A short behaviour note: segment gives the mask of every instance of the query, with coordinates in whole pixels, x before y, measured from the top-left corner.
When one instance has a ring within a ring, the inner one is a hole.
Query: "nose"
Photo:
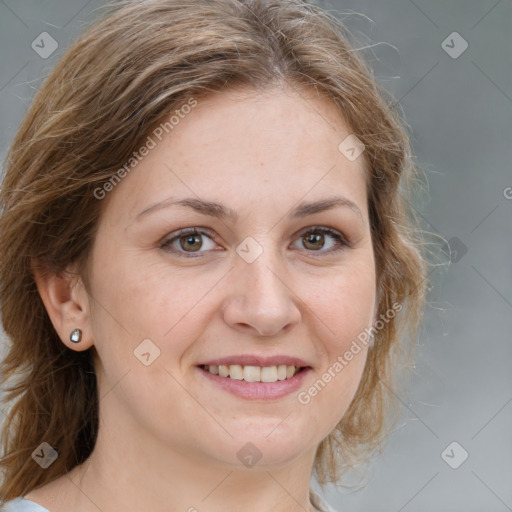
[[[249,264],[241,258],[237,257],[234,268],[229,277],[230,282],[226,284],[226,294],[223,306],[224,321],[231,327],[245,334],[257,334],[261,336],[272,336],[288,330],[302,319],[299,306],[301,299],[294,293],[289,273],[278,256],[266,250],[254,261]]]

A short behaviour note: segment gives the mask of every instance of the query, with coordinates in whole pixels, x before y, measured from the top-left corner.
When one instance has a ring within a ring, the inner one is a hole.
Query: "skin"
[[[89,263],[87,286],[73,277],[36,274],[38,289],[62,342],[74,351],[95,347],[100,400],[100,426],[96,446],[89,459],[66,475],[25,495],[53,512],[126,510],[235,512],[310,510],[308,491],[316,448],[343,417],[359,385],[368,352],[365,347],[306,406],[297,400],[298,392],[271,401],[250,401],[235,396],[208,382],[195,366],[208,359],[236,354],[290,355],[302,358],[313,368],[299,391],[306,390],[348,349],[356,336],[373,323],[376,297],[375,266],[367,207],[364,157],[350,162],[337,147],[351,131],[330,101],[304,89],[276,88],[263,92],[226,90],[204,99],[109,193]],[[203,215],[185,207],[168,206],[134,219],[148,206],[171,197],[194,197],[221,203],[240,214],[237,222]],[[343,206],[297,219],[286,217],[298,203],[329,198],[335,193],[357,204],[362,216]],[[211,234],[201,237],[200,257],[186,258],[196,248],[174,242],[175,253],[161,246],[161,241],[185,227],[209,228]],[[303,233],[315,226],[327,226],[343,234],[351,244],[334,253],[338,242],[330,236],[310,245]],[[263,247],[263,254],[249,264],[236,253],[236,247],[249,235]],[[132,352],[147,337],[160,349],[160,356],[147,367]],[[263,454],[253,468],[244,467],[235,454],[249,441]],[[80,327],[84,335],[79,345],[69,342],[69,332]]]

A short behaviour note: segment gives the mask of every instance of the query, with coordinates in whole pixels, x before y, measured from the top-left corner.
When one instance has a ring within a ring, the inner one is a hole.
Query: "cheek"
[[[308,297],[307,304],[310,309],[322,322],[326,328],[326,347],[329,352],[341,350],[367,328],[371,325],[373,318],[376,298],[375,275],[371,266],[360,265],[342,269],[338,272],[329,275],[317,282],[317,290],[314,294],[303,292],[304,296]],[[311,283],[306,280],[302,283],[305,290]]]
[[[367,329],[372,325],[375,301],[375,284],[371,272],[341,274],[329,283],[328,292],[315,295],[308,304],[312,310],[320,319],[316,333],[320,342],[316,344],[321,354],[322,365],[317,371],[315,379],[310,386],[303,389],[298,397],[300,405],[308,411],[308,418],[318,418],[317,430],[327,436],[336,426],[348,410],[358,388],[366,363],[368,344],[361,341]]]
[[[308,306],[321,321],[316,323],[320,326],[316,332],[321,342],[317,344],[318,350],[322,352],[322,367],[318,369],[316,381],[310,387],[305,389],[299,399],[301,404],[315,408],[323,416],[322,425],[331,429],[340,421],[348,408],[357,390],[366,362],[368,343],[363,341],[367,330],[372,324],[375,311],[375,300],[376,296],[375,277],[372,265],[352,265],[349,272],[348,267],[326,281],[322,293],[318,292],[309,299]]]
[[[154,255],[139,251],[135,253],[118,247],[113,251],[98,250],[97,261],[102,263],[96,266],[95,280],[95,294],[100,297],[107,311],[120,327],[138,337],[152,335],[160,337],[191,310],[205,292],[204,290],[213,287],[216,277],[190,269],[170,268],[170,264],[161,260],[157,262]]]
[[[197,269],[171,269],[164,263],[148,264],[141,260],[131,261],[118,258],[116,263],[107,260],[96,280],[95,294],[101,298],[101,305],[94,309],[95,324],[94,328],[95,342],[101,357],[107,366],[114,359],[119,371],[128,366],[137,372],[142,369],[134,356],[134,352],[144,339],[150,339],[160,352],[158,363],[170,366],[179,363],[193,341],[202,334],[214,311],[211,302],[214,289],[225,271],[218,272],[204,271]]]

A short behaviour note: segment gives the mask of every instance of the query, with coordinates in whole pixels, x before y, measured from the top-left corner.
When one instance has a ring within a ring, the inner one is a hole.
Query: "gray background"
[[[429,185],[428,195],[416,204],[425,229],[446,239],[451,249],[431,275],[431,288],[410,397],[398,397],[404,404],[404,414],[385,449],[368,474],[369,484],[361,490],[327,488],[326,500],[343,512],[512,511],[512,187],[512,78],[512,2],[508,0],[378,0],[317,1],[342,19],[363,45],[374,45],[371,54],[366,50],[380,83],[400,102],[408,122],[414,150]],[[71,41],[95,18],[94,10],[105,3],[99,0],[4,0],[0,2],[0,155],[2,159],[36,89]],[[43,60],[30,46],[41,32],[48,32],[60,46],[49,58]],[[461,52],[463,41],[448,35],[457,31],[469,46],[457,59],[449,55]],[[464,450],[470,455],[456,470],[449,466],[459,464]],[[441,248],[442,239],[430,239]]]

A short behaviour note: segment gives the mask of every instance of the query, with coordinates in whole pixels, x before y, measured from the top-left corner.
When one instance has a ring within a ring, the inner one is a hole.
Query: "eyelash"
[[[192,258],[202,257],[201,254],[208,251],[203,251],[187,253],[186,251],[180,251],[170,247],[173,242],[187,236],[200,235],[204,235],[211,239],[212,239],[212,234],[209,230],[198,228],[186,228],[179,231],[173,236],[164,240],[160,245],[160,248],[165,250],[170,253],[177,254],[181,257]],[[330,228],[319,226],[315,226],[302,233],[298,238],[299,239],[303,238],[313,233],[327,234],[336,240],[339,245],[334,249],[330,249],[326,251],[321,251],[305,250],[311,253],[315,257],[321,257],[325,254],[332,254],[341,251],[350,246],[349,242],[338,232]],[[320,255],[313,254],[316,252],[320,253]]]

